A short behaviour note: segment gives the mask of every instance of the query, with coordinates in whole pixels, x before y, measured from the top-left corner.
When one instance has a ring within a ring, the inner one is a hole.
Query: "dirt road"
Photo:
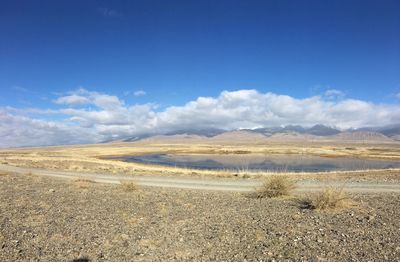
[[[18,167],[7,165],[0,165],[0,171],[11,172],[22,174],[32,173],[34,175],[51,177],[65,179],[89,179],[95,182],[100,183],[120,184],[124,182],[134,182],[140,186],[166,187],[205,190],[227,191],[240,192],[250,192],[262,184],[262,181],[254,179],[235,179],[229,178],[195,177],[147,176],[131,176],[113,175],[90,173],[83,173],[27,168]],[[326,183],[318,181],[304,180],[297,183],[297,191],[315,191],[327,186],[335,186],[339,187],[344,186],[346,191],[357,192],[396,192],[400,193],[400,183],[356,182],[348,182],[344,184],[341,182],[336,182]]]

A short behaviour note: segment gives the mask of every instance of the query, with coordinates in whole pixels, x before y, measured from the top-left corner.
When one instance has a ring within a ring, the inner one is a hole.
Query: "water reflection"
[[[149,155],[116,157],[113,159],[120,159],[124,161],[180,167],[203,169],[226,169],[241,170],[241,169],[260,170],[306,172],[331,171],[340,170],[360,170],[371,169],[394,168],[400,168],[400,161],[375,160],[351,158],[347,157],[330,158],[314,156],[298,155],[258,155],[254,154],[242,155],[183,155],[161,154],[153,154]]]

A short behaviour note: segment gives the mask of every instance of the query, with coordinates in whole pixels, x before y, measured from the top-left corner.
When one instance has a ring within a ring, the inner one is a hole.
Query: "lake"
[[[214,169],[219,170],[223,169],[234,170],[292,171],[293,172],[311,172],[334,171],[364,170],[371,169],[400,168],[400,161],[377,160],[353,158],[349,157],[338,157],[332,158],[304,155],[265,155],[257,154],[235,155],[213,155],[209,154],[197,155],[154,154],[135,156],[126,156],[112,157],[112,159],[118,159],[123,161],[130,162],[178,167],[200,169]]]

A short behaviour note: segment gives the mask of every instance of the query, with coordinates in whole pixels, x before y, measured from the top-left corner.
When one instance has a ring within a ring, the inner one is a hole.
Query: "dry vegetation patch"
[[[92,184],[96,182],[94,181],[89,179],[83,178],[79,178],[75,180],[74,179],[73,184],[77,187],[82,189],[86,189],[90,187],[91,185]]]
[[[295,188],[295,181],[290,178],[286,176],[280,175],[272,175],[274,176],[267,177],[264,182],[263,185],[256,190],[256,197],[259,198],[272,198],[291,195],[290,194]]]
[[[339,188],[327,187],[318,193],[309,198],[307,201],[308,206],[312,209],[321,210],[328,210],[343,209],[353,207],[354,203],[349,195],[344,191],[343,187]]]
[[[138,185],[135,182],[131,181],[121,181],[121,187],[123,191],[128,192],[132,192],[137,190],[138,189]]]

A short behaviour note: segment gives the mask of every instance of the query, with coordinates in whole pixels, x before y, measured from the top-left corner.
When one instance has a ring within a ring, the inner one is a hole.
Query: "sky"
[[[196,1],[192,0],[70,1],[30,1],[10,0],[0,2],[0,147],[31,146],[83,143],[92,143],[149,133],[160,133],[189,128],[209,128],[230,129],[297,124],[307,126],[323,124],[343,129],[400,124],[400,2],[396,0],[328,1],[282,0],[246,1],[230,0]]]

